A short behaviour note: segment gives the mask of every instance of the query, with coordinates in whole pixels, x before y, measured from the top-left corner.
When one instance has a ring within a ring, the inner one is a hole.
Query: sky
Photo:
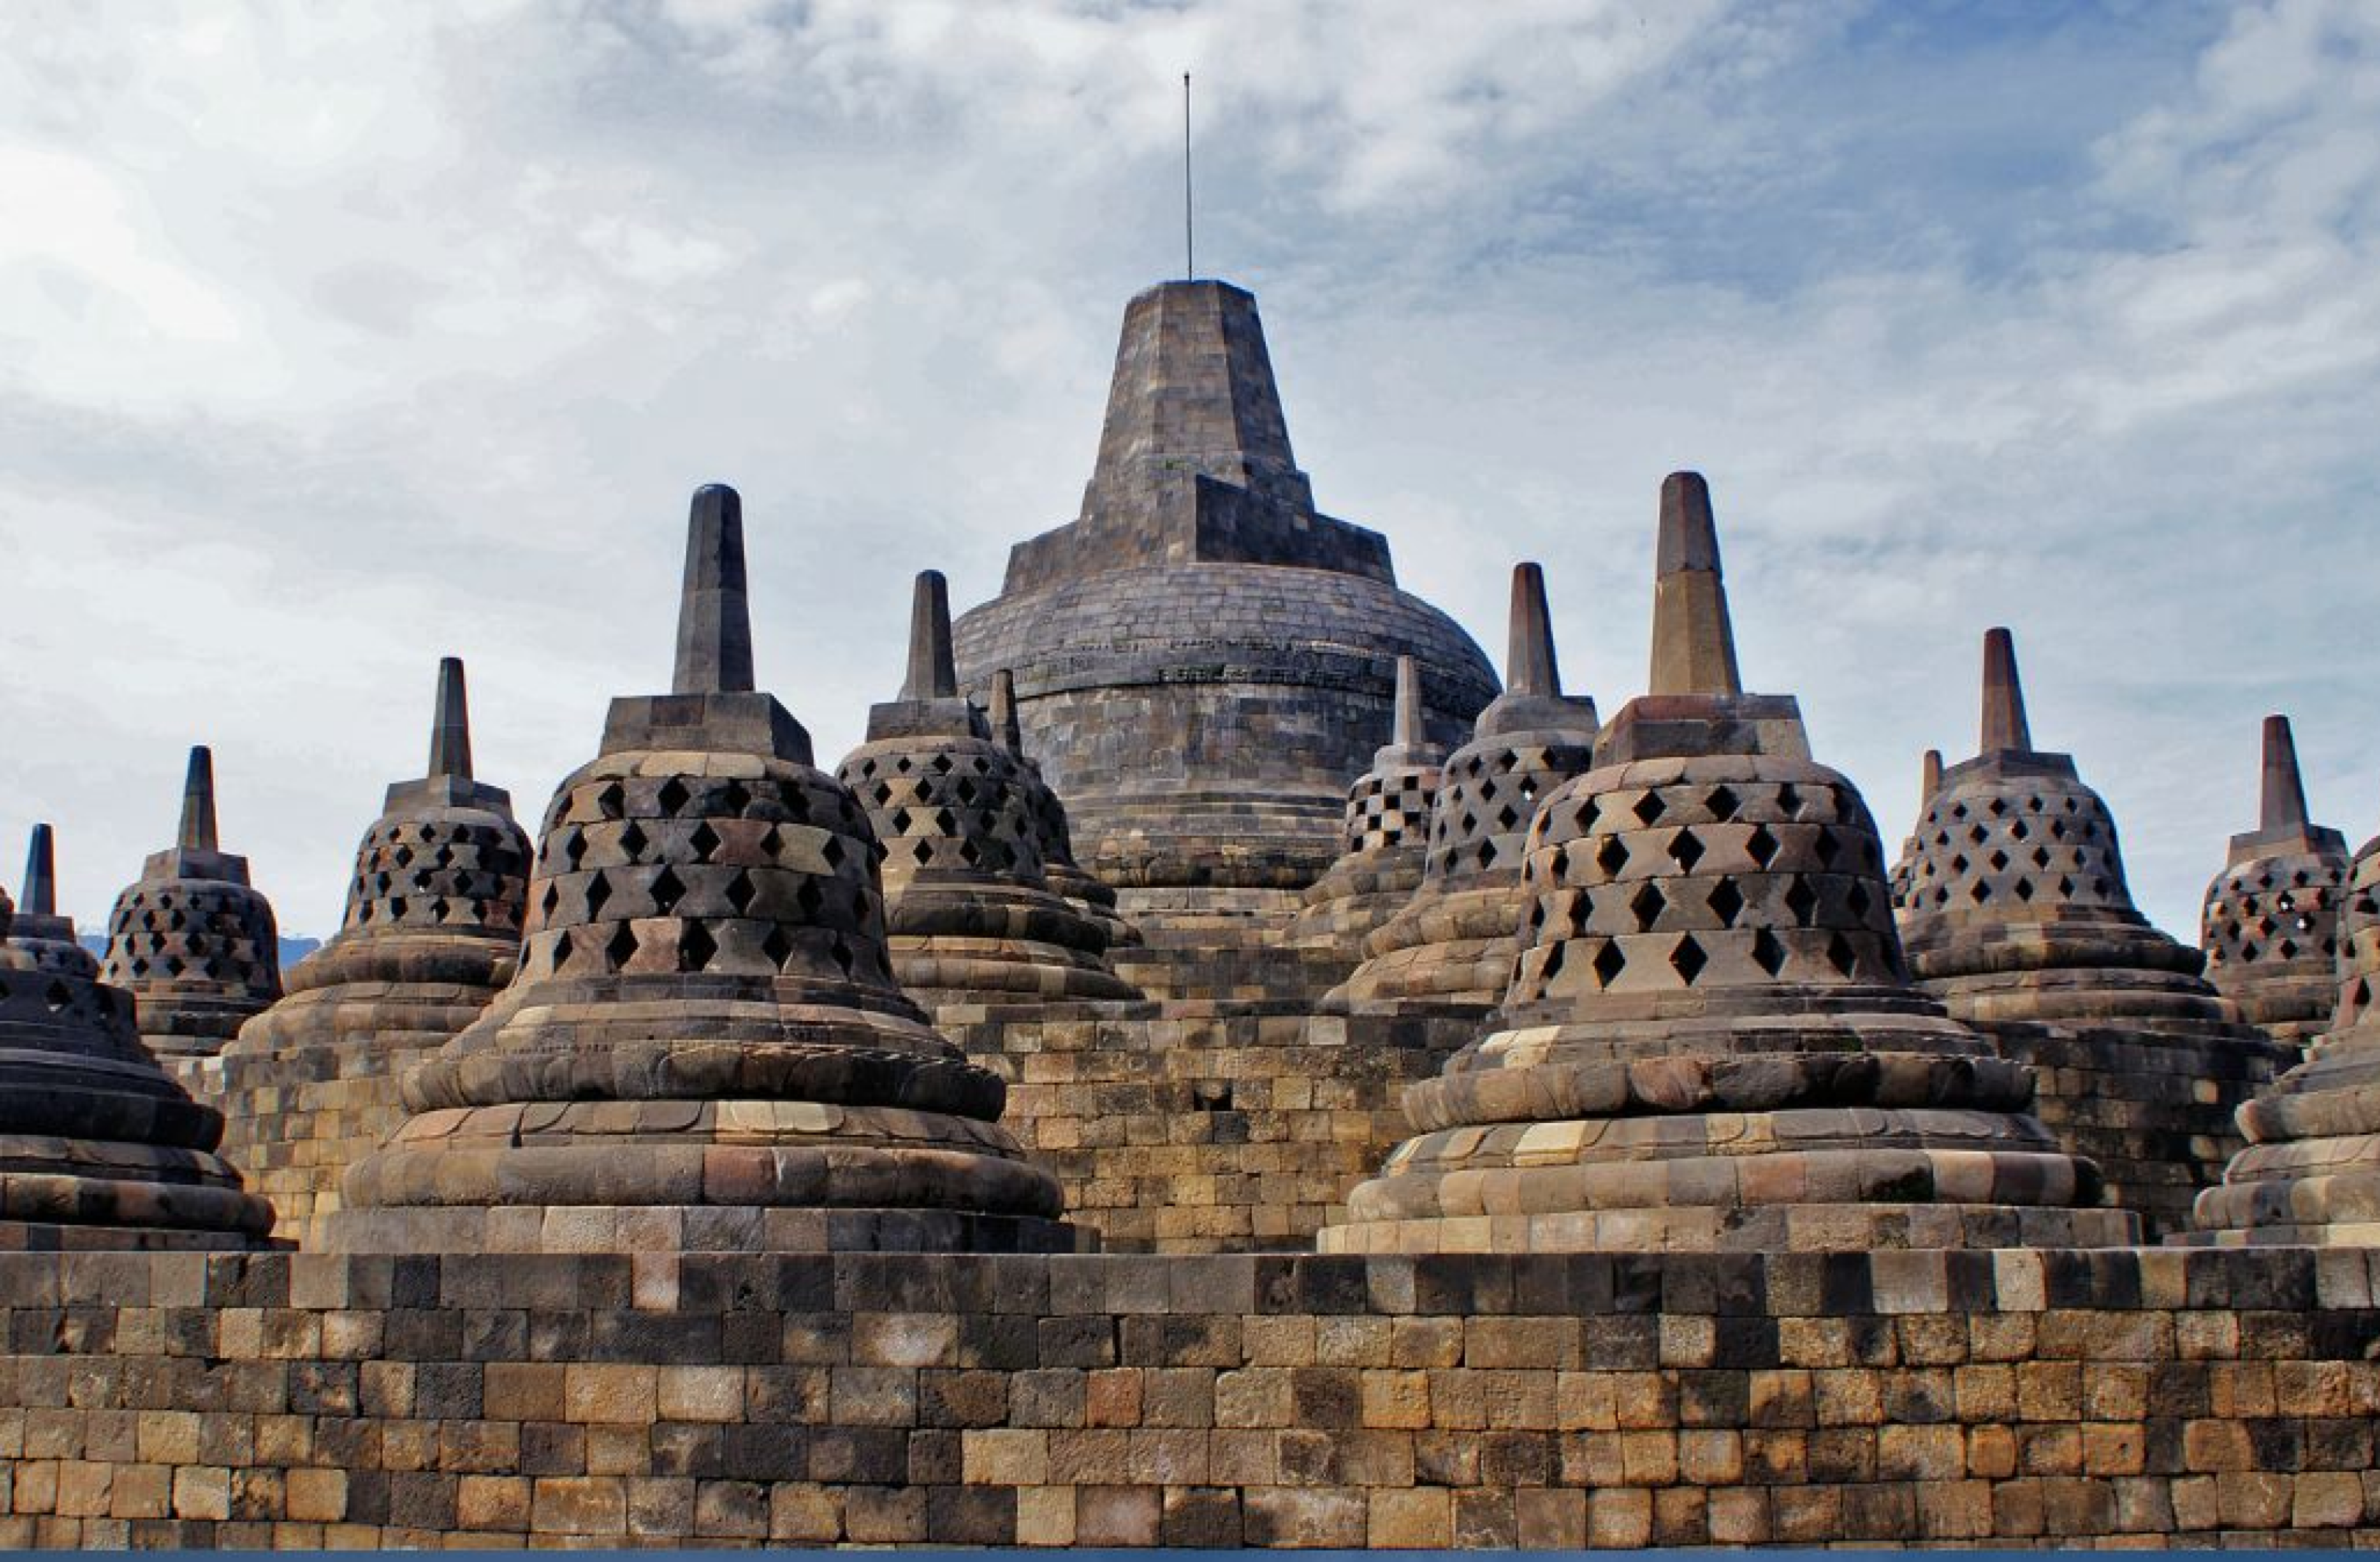
[[[30,823],[55,821],[64,905],[89,929],[174,829],[188,745],[214,745],[225,847],[247,854],[289,933],[334,931],[354,848],[389,781],[421,772],[437,658],[468,659],[479,768],[533,825],[556,781],[593,754],[608,698],[667,687],[686,498],[713,479],[744,492],[759,672],[835,761],[899,683],[911,575],[942,568],[959,607],[994,594],[1009,543],[1071,518],[1089,471],[1123,302],[1182,269],[1180,73],[1195,74],[1198,269],[1257,293],[1297,454],[1324,510],[1387,533],[1402,580],[1497,648],[1510,563],[1545,563],[1566,680],[1611,711],[1643,685],[1659,478],[1692,466],[1712,481],[1747,686],[1800,696],[1817,756],[1859,781],[1892,849],[1914,815],[1921,750],[1973,751],[1982,630],[2013,627],[2039,746],[2070,751],[2115,810],[2142,909],[2186,939],[2230,833],[2253,828],[2260,718],[2294,716],[2314,815],[2361,842],[2380,827],[2380,724],[2372,720],[2380,411],[2380,7],[2360,0],[2004,6],[1929,0],[1517,0],[979,4],[972,0],[447,0],[435,6],[14,0],[0,14],[0,874],[12,887]]]

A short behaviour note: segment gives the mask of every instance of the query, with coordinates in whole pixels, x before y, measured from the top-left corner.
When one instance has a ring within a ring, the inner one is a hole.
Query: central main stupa
[[[1076,520],[1013,548],[1002,594],[957,621],[955,652],[963,688],[986,698],[997,669],[1013,669],[1026,747],[1066,805],[1084,866],[1122,891],[1126,911],[1147,923],[1223,914],[1292,917],[1303,890],[1336,859],[1348,778],[1364,771],[1391,719],[1400,656],[1417,661],[1427,739],[1451,746],[1499,688],[1491,666],[1472,638],[1439,611],[1398,588],[1384,537],[1317,512],[1308,478],[1295,465],[1254,297],[1224,282],[1163,283],[1127,305],[1095,469]]]

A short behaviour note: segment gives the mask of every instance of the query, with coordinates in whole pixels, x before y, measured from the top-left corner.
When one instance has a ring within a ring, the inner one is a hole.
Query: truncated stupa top
[[[1239,562],[1324,569],[1393,583],[1387,543],[1380,534],[1316,513],[1309,478],[1295,465],[1254,296],[1220,280],[1165,283],[1138,294],[1127,306],[1096,466],[1077,520],[1014,548],[1002,589],[1014,594],[1107,569],[1195,562]]]

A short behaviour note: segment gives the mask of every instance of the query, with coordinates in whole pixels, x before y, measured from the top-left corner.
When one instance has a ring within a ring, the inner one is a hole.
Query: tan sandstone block
[[[1374,1548],[1443,1548],[1452,1544],[1452,1509],[1450,1491],[1441,1487],[1423,1487],[1400,1490],[1372,1490],[1368,1496],[1366,1544]]]
[[[190,1466],[176,1469],[174,1483],[174,1511],[176,1518],[223,1520],[230,1518],[230,1471],[225,1467]]]
[[[531,1508],[531,1482],[523,1476],[469,1475],[459,1477],[456,1498],[457,1523],[468,1529],[484,1531],[526,1532],[529,1527]]]
[[[730,1423],[741,1420],[745,1403],[745,1375],[742,1368],[732,1366],[674,1366],[660,1368],[656,1399],[660,1419],[675,1422]]]
[[[347,1471],[334,1469],[302,1468],[287,1471],[285,1484],[285,1508],[288,1520],[309,1522],[334,1522],[346,1520],[347,1505]]]
[[[654,1367],[630,1364],[572,1362],[565,1367],[565,1419],[574,1423],[650,1423],[658,1416],[658,1370]]]

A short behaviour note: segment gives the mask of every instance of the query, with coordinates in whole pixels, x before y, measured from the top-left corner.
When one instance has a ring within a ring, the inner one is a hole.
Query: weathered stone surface
[[[1410,656],[1398,659],[1398,694],[1390,741],[1375,752],[1371,767],[1350,788],[1345,809],[1342,855],[1303,895],[1304,905],[1289,932],[1293,943],[1360,953],[1364,939],[1407,903],[1424,882],[1432,813],[1446,756],[1443,749],[1426,741],[1421,713],[1418,663]]]
[[[1542,570],[1523,563],[1513,572],[1508,639],[1507,688],[1481,714],[1471,740],[1446,758],[1433,804],[1423,878],[1412,899],[1364,940],[1365,961],[1324,1002],[1328,1011],[1483,1013],[1498,1001],[1509,978],[1524,902],[1520,890],[1523,846],[1542,798],[1591,764],[1597,726],[1593,699],[1561,693]]]
[[[2096,1168],[2065,1153],[2028,1114],[2032,1081],[1908,984],[1873,821],[1849,781],[1812,761],[1791,698],[1744,696],[1738,684],[1706,491],[1698,477],[1680,473],[1665,484],[1654,634],[1657,692],[1630,704],[1597,738],[1594,767],[1545,797],[1527,835],[1524,933],[1498,1030],[1455,1054],[1439,1078],[1407,1089],[1406,1110],[1419,1132],[1350,1197],[1347,1220],[1320,1233],[1324,1252],[1807,1250],[2105,1245],[2132,1236],[2131,1217],[2099,1208]]]
[[[2209,982],[2238,1005],[2242,1018],[2282,1042],[2303,1044],[2327,1028],[2338,999],[2338,914],[2350,865],[2346,840],[2338,831],[2309,823],[2289,719],[2274,714],[2264,726],[2259,829],[2231,837],[2226,866],[2206,890],[2201,939]]]
[[[1253,297],[1224,283],[1167,283],[1137,296],[1127,308],[1098,461],[1075,521],[1015,547],[1002,595],[959,619],[955,652],[962,688],[981,695],[998,668],[1013,671],[1026,745],[1069,810],[1085,866],[1118,889],[1135,921],[1254,916],[1277,929],[1297,908],[1296,895],[1334,860],[1344,791],[1388,721],[1397,656],[1418,659],[1431,736],[1449,743],[1495,692],[1495,678],[1475,643],[1444,615],[1397,588],[1382,538],[1315,511],[1308,479],[1295,467]]]
[[[1135,999],[1141,995],[1107,967],[1107,928],[1056,892],[1046,878],[1042,851],[1050,821],[1035,811],[1031,777],[1013,752],[993,738],[983,712],[957,695],[944,577],[929,570],[917,579],[907,675],[898,700],[872,708],[866,741],[842,762],[836,777],[860,802],[884,854],[881,869],[893,972],[905,992],[930,1008],[945,1003]]]
[[[2238,1110],[2239,1128],[2248,1141],[2225,1168],[2221,1184],[2199,1194],[2194,1213],[2196,1230],[2175,1241],[2235,1244],[2308,1244],[2380,1247],[2380,836],[2358,850],[2343,898],[2337,1005],[2330,1029],[2313,1045],[2310,1057]]]
[[[739,503],[732,490],[713,486],[696,496],[676,692],[613,702],[600,756],[564,781],[544,817],[518,975],[489,1012],[405,1080],[409,1121],[377,1153],[350,1169],[328,1241],[349,1252],[1071,1248],[1056,1186],[998,1126],[1002,1085],[932,1031],[893,979],[887,953],[878,842],[851,792],[813,767],[808,734],[771,695],[727,688],[746,630]]]
[[[1981,754],[1949,769],[1922,812],[1899,903],[1901,933],[1914,974],[1959,1018],[1983,1025],[2046,1025],[2061,1034],[2047,1040],[2077,1063],[2095,1049],[2104,1059],[2095,1066],[2045,1069],[2040,1079],[2040,1115],[2070,1148],[2101,1163],[2116,1203],[2141,1211],[2154,1235],[2185,1227],[2195,1191],[2214,1181],[2238,1142],[2230,1111],[2294,1059],[2294,1052],[2249,1027],[2201,975],[2204,957],[2149,925],[2131,902],[2114,821],[2100,795],[2082,781],[2070,757],[2033,747],[2010,633],[1997,627],[1985,636]],[[2011,1048],[2034,1045],[2011,1029]],[[2164,1049],[2144,1063],[2140,1048]]]
[[[2380,1534],[2380,1459],[2368,1413],[2380,1396],[2368,1253],[2108,1252],[1486,1257],[723,1255],[0,1255],[11,1333],[0,1345],[11,1408],[0,1420],[0,1545],[267,1546],[1371,1544],[2372,1545]],[[426,1326],[445,1320],[527,1316],[528,1328]]]
[[[249,885],[247,860],[219,850],[211,750],[200,745],[191,751],[176,846],[148,857],[139,880],[120,893],[112,913],[102,979],[134,997],[141,1040],[172,1068],[188,1069],[184,1059],[213,1054],[250,1017],[281,997],[277,926],[269,902]]]
[[[275,1204],[280,1234],[318,1249],[347,1168],[406,1121],[400,1086],[405,1074],[477,1018],[516,971],[532,853],[504,791],[473,779],[463,664],[451,657],[441,664],[427,774],[420,780],[393,784],[358,849],[341,930],[288,974],[285,997],[249,1023],[218,1057],[200,1064],[208,1096],[226,1112],[224,1153]]]
[[[988,718],[993,738],[1021,767],[1027,808],[1036,823],[1046,882],[1106,931],[1111,951],[1146,942],[1141,930],[1119,912],[1116,890],[1080,866],[1075,858],[1070,818],[1062,802],[1043,777],[1038,764],[1025,753],[1012,672],[1003,667],[993,672]]]
[[[271,1206],[243,1190],[238,1173],[214,1153],[224,1124],[218,1111],[194,1102],[140,1043],[128,994],[101,981],[97,962],[76,942],[72,923],[55,910],[54,841],[48,825],[35,829],[21,914],[0,890],[0,1249],[247,1249],[264,1246],[273,1220]]]

